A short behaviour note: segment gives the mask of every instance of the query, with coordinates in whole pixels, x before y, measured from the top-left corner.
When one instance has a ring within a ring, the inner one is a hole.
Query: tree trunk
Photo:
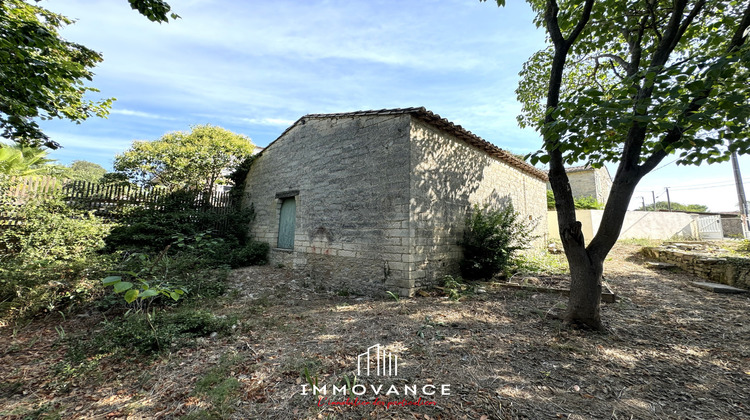
[[[603,261],[590,258],[568,258],[571,275],[570,293],[567,311],[564,318],[565,322],[575,327],[596,330],[601,330],[602,326],[600,314],[600,305],[602,286]],[[584,254],[589,255],[584,249]]]

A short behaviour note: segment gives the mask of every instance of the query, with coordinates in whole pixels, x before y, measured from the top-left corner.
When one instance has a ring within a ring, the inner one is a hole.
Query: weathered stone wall
[[[410,272],[410,285],[415,288],[440,281],[445,274],[457,274],[462,251],[458,243],[463,236],[467,212],[473,204],[489,204],[495,208],[510,202],[525,219],[537,224],[535,232],[539,237],[535,245],[543,244],[547,235],[546,214],[546,182],[522,172],[498,160],[454,137],[416,119],[412,119],[411,132],[411,174],[410,229],[412,236],[410,247],[413,257],[406,267]]]
[[[409,251],[409,115],[327,118],[308,118],[298,123],[262,153],[253,164],[247,178],[247,203],[255,207],[256,217],[251,227],[252,235],[259,240],[269,242],[273,248],[277,245],[280,204],[279,193],[296,194],[296,225],[293,251],[271,249],[271,264],[281,263],[306,272],[312,283],[334,290],[374,295],[388,290],[406,295],[413,292],[408,288],[409,271],[403,259]]]
[[[573,196],[577,198],[582,197],[592,197],[597,198],[597,192],[594,172],[590,170],[578,171],[568,173],[568,176]]]
[[[594,169],[580,170],[569,172],[568,175],[572,193],[575,198],[592,197],[601,203],[606,204],[612,185],[612,181],[608,171],[605,167]],[[551,189],[551,185],[547,182],[547,189]]]
[[[611,190],[612,185],[612,181],[608,171],[603,165],[601,168],[594,169],[594,179],[596,186],[596,194],[594,197],[601,203],[605,204],[608,200],[609,194]]]
[[[717,258],[707,255],[676,250],[668,249],[661,247],[647,247],[641,251],[647,258],[651,258],[663,262],[671,263],[676,265],[683,270],[693,275],[719,283],[750,290],[750,259],[729,257],[721,258]]]
[[[743,225],[741,217],[734,217],[730,218],[722,217],[721,219],[722,229],[725,237],[736,238],[744,238]]]

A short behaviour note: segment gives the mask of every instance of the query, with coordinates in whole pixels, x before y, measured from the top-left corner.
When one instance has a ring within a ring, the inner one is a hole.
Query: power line
[[[667,163],[652,170],[651,172],[654,172],[663,168],[676,162],[679,158],[677,158],[673,160],[672,161]]]
[[[672,190],[679,191],[702,190],[707,189],[717,188],[721,188],[735,185],[735,183],[733,182],[727,182],[725,183],[710,185],[690,187],[670,187]]]

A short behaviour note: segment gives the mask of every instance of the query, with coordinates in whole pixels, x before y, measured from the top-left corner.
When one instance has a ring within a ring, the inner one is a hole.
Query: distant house
[[[423,108],[408,108],[303,116],[257,156],[250,169],[246,183],[246,205],[255,207],[255,217],[250,230],[255,238],[272,244],[270,262],[305,271],[311,283],[333,290],[373,295],[387,291],[410,296],[419,288],[442,281],[444,274],[457,274],[462,252],[459,242],[463,235],[466,215],[473,205],[488,203],[495,208],[511,202],[526,220],[536,221],[536,233],[543,242],[546,234],[546,174],[459,126]]]
[[[606,204],[612,185],[612,180],[606,166],[595,168],[588,166],[570,167],[565,169],[569,179],[572,193],[575,198],[592,197],[601,203]],[[546,189],[551,189],[549,182]]]

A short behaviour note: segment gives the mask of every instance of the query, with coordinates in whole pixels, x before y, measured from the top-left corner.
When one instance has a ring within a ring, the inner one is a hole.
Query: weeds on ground
[[[200,397],[210,404],[211,408],[200,410],[189,414],[183,419],[225,419],[230,417],[234,411],[233,407],[239,398],[239,392],[241,388],[241,383],[235,377],[230,374],[233,367],[238,363],[239,359],[237,356],[222,355],[218,366],[208,370],[196,383],[193,395]]]
[[[454,278],[453,276],[447,275],[443,279],[443,290],[446,294],[450,300],[459,301],[467,296],[472,293],[472,288],[468,285],[464,283],[461,277]]]
[[[664,241],[663,240],[643,238],[629,238],[627,239],[618,240],[618,244],[630,245],[634,245],[644,247],[657,247],[662,245]]]
[[[529,250],[517,256],[513,261],[508,273],[508,277],[515,273],[524,273],[545,274],[552,275],[567,274],[569,271],[567,260],[564,254],[551,254],[542,248],[535,250]]]

